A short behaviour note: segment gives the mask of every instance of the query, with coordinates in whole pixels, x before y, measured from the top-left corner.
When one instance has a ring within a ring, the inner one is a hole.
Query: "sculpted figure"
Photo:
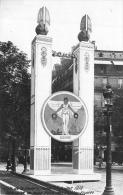
[[[62,118],[63,126],[63,130],[62,134],[64,135],[68,135],[69,134],[69,130],[68,127],[69,121],[72,116],[77,120],[79,116],[77,112],[78,112],[78,111],[82,106],[80,102],[70,102],[68,98],[69,97],[64,97],[64,100],[62,101],[57,102],[56,100],[56,102],[51,100],[48,103],[48,104],[54,111],[52,115],[53,120],[56,120],[58,116],[61,118]]]

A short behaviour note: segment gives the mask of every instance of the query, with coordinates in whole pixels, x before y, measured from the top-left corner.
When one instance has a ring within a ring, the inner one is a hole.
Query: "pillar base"
[[[73,173],[76,174],[94,174],[93,171],[94,170],[86,169],[73,169]]]
[[[108,187],[106,186],[104,191],[102,195],[115,195],[114,190],[112,186]]]
[[[51,170],[30,170],[30,174],[32,175],[36,175],[41,176],[41,175],[46,176],[47,175],[51,175]]]
[[[38,180],[41,180],[47,182],[76,182],[91,181],[99,181],[101,179],[101,175],[97,173],[89,174],[73,174],[75,173],[71,174],[73,173],[69,174],[65,174],[61,173],[60,175],[60,173],[58,174],[50,173],[52,174],[47,175],[49,174],[45,175],[39,175],[33,174],[28,175],[29,177],[34,178]]]
[[[31,163],[30,170],[30,174],[37,175],[47,175],[51,174],[51,154],[50,156],[51,151],[49,146],[42,146],[38,147],[40,146],[32,148],[31,147],[30,156]],[[35,154],[34,156],[34,152],[35,150]]]

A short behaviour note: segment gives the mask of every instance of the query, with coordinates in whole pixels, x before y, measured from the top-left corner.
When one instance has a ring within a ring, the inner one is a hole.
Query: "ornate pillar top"
[[[38,24],[35,30],[38,36],[39,34],[42,35],[47,35],[47,34],[49,30],[48,29],[50,25],[50,16],[49,12],[47,8],[43,6],[42,9],[41,7],[38,13],[37,22]]]
[[[80,30],[81,30],[79,34],[78,35],[78,39],[80,42],[83,41],[89,41],[90,37],[90,33],[92,32],[92,24],[90,18],[86,13],[82,18],[81,21],[80,26]]]

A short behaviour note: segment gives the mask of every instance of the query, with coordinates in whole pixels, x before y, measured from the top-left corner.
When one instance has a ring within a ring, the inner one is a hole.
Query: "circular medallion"
[[[48,98],[45,102],[42,109],[41,116],[42,122],[45,129],[51,137],[52,136],[54,139],[64,142],[72,141],[76,139],[81,135],[82,135],[86,128],[88,119],[88,114],[87,109],[83,101],[78,97],[74,94],[69,92],[63,91],[61,92],[59,92],[55,93]]]
[[[41,54],[44,58],[47,54],[47,49],[44,47],[42,47],[41,50],[42,52]]]

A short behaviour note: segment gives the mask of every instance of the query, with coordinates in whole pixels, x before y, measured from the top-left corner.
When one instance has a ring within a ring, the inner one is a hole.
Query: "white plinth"
[[[42,180],[48,182],[73,182],[80,181],[78,182],[87,181],[97,181],[101,179],[101,175],[97,173],[90,172],[90,171],[89,169],[87,174],[87,170],[84,170],[86,171],[79,174],[74,172],[73,167],[72,169],[72,165],[71,163],[67,164],[61,163],[63,164],[59,164],[55,163],[57,164],[53,164],[51,170],[51,174],[43,175],[31,175],[29,176],[38,180]]]

